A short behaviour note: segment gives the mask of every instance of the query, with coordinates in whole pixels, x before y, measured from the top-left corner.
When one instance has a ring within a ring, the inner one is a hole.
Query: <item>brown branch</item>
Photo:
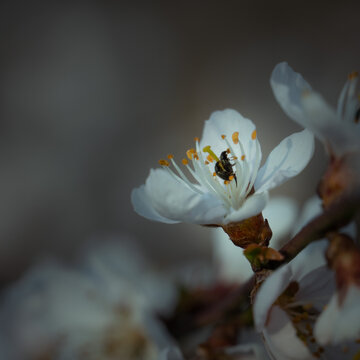
[[[359,209],[360,207],[360,189],[358,188],[353,191],[349,192],[321,214],[308,223],[300,232],[280,249],[280,253],[284,256],[284,261],[273,263],[272,269],[277,267],[285,262],[288,262],[292,259],[311,242],[324,238],[328,232],[337,230],[349,223]]]

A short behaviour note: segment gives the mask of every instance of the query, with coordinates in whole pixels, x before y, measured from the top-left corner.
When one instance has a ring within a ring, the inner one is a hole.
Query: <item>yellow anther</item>
[[[168,154],[167,157],[169,159],[173,159],[174,157],[174,155],[172,154]]]
[[[211,149],[209,145],[207,147],[206,145],[203,149],[203,153],[204,152],[210,153],[209,154],[214,160],[219,161],[219,159],[216,155]]]
[[[234,157],[233,155],[232,160],[237,160],[239,158],[235,156]]]
[[[242,155],[241,157],[241,161],[242,159],[244,162],[245,158],[245,155]]]
[[[224,183],[226,185],[228,185],[230,182],[231,181],[225,180]]]
[[[256,130],[254,130],[251,135],[252,140],[255,140],[257,135],[257,134]]]
[[[199,160],[199,157],[197,153],[196,154],[195,152],[194,157],[195,160]]]
[[[217,176],[216,172],[213,172],[213,176],[216,177]]]
[[[163,159],[160,159],[159,162],[160,165],[165,166],[169,166],[170,165],[168,161]]]
[[[224,140],[226,137],[227,136],[223,134],[222,136],[221,134],[221,138]]]
[[[207,159],[209,162],[213,162],[215,160],[211,157],[210,153],[207,157]]]
[[[229,181],[232,181],[234,178],[234,176],[232,175],[229,176]]]
[[[355,71],[351,72],[348,76],[348,79],[351,80],[352,80],[358,77],[358,75],[359,75],[357,71]]]
[[[195,137],[194,140],[195,142],[199,142],[200,141],[199,137]]]
[[[207,165],[209,164],[209,161],[205,160],[204,164],[205,162],[205,165]]]
[[[230,154],[230,150],[229,148],[225,151],[229,154]]]
[[[184,165],[188,165],[188,160],[184,158],[185,159],[182,159],[183,166]]]
[[[196,154],[196,150],[192,148],[186,151],[186,153],[187,157],[191,160],[194,156]]]
[[[239,139],[238,138],[239,132],[234,132],[232,135],[232,139],[234,143],[234,144],[238,144],[239,143]]]

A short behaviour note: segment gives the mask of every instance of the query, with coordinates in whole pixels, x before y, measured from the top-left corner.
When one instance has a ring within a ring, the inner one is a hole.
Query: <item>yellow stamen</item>
[[[168,161],[163,159],[160,159],[159,162],[160,165],[165,166],[169,166],[170,165]]]
[[[217,176],[216,172],[213,172],[213,176],[216,177]]]
[[[225,180],[224,183],[226,185],[228,185],[230,182],[231,181]]]
[[[223,134],[222,136],[221,134],[221,138],[224,140],[226,137],[227,136]]]
[[[209,161],[205,160],[204,164],[205,163],[207,166],[209,163]]]
[[[203,149],[203,152],[206,152],[210,154],[210,155],[214,160],[219,161],[219,159],[216,155],[211,149],[209,145],[207,147],[206,145]]]
[[[233,155],[232,160],[237,160],[238,159],[235,155],[234,157]]]
[[[195,153],[193,157],[194,157],[195,160],[199,160],[199,157],[197,153]]]
[[[251,135],[252,140],[255,140],[257,135],[256,130],[254,130]]]
[[[200,141],[199,137],[195,137],[194,140],[195,142],[199,142]]]
[[[229,181],[232,181],[234,178],[234,176],[232,175],[229,176]]]
[[[352,80],[358,77],[358,72],[356,71],[354,71],[348,75],[348,79],[351,80]]]
[[[239,139],[238,138],[239,132],[234,132],[232,135],[232,139],[234,143],[234,144],[238,144],[239,143]]]
[[[174,157],[174,155],[172,154],[168,154],[167,157],[169,159],[173,159]]]
[[[229,148],[225,151],[229,154],[230,154],[230,150]]]
[[[211,157],[210,153],[207,157],[207,159],[209,162],[213,162],[215,160]]]
[[[197,156],[196,151],[196,150],[192,148],[186,151],[186,153],[187,157],[191,160],[194,156],[196,154]]]
[[[184,158],[185,159],[182,159],[183,166],[184,165],[188,165],[188,160]]]
[[[245,158],[245,155],[242,155],[241,157],[241,161],[242,159],[244,162]]]

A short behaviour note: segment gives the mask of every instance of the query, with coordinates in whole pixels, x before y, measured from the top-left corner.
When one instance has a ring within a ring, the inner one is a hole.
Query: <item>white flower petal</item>
[[[325,256],[325,252],[328,246],[327,240],[320,240],[310,244],[303,250],[290,262],[291,270],[296,281],[300,281],[311,272],[321,267],[326,266],[327,262]]]
[[[276,360],[312,360],[316,358],[311,354],[309,349],[304,344],[296,335],[296,330],[290,321],[286,313],[278,306],[274,306],[271,310],[268,324],[263,333],[266,347]]]
[[[324,141],[324,136],[321,130],[330,123],[336,122],[336,113],[334,109],[328,105],[321,95],[313,91],[310,86],[303,78],[300,74],[295,72],[286,62],[282,62],[275,67],[271,76],[270,82],[275,97],[286,114],[293,120],[304,127],[310,130],[322,141]]]
[[[322,207],[322,203],[321,199],[317,196],[314,196],[310,198],[304,204],[299,217],[294,227],[293,235],[294,235],[299,231],[316,216],[320,214],[323,211]]]
[[[347,293],[343,304],[339,305],[337,292],[335,293],[325,310],[320,315],[315,325],[314,333],[317,340],[321,345],[334,344],[332,345],[340,344],[346,341],[354,341],[360,337],[360,289],[356,286],[350,286]]]
[[[157,360],[182,360],[184,359],[180,351],[177,347],[170,347],[161,351],[159,355],[159,359]]]
[[[171,220],[159,215],[157,211],[153,207],[150,199],[147,195],[145,185],[143,185],[138,188],[132,190],[131,195],[131,201],[135,211],[140,215],[150,220],[152,220],[170,224],[178,223],[180,220]]]
[[[224,224],[228,224],[228,223],[241,221],[256,215],[262,212],[266,205],[269,199],[268,192],[265,191],[260,193],[256,193],[248,197],[240,208],[236,210],[232,209],[232,211],[225,217]]]
[[[235,151],[239,151],[236,155],[240,158],[242,154],[240,153],[239,147],[233,144],[232,139],[233,132],[239,132],[239,139],[241,142],[245,152],[246,159],[252,164],[255,159],[255,147],[257,140],[252,140],[252,134],[256,127],[252,121],[244,117],[236,111],[231,109],[227,109],[222,111],[217,111],[212,113],[209,120],[205,121],[205,125],[200,144],[201,149],[205,146],[210,145],[213,151],[219,156],[227,147],[224,141],[221,137],[221,135],[225,135]]]
[[[287,287],[292,279],[292,275],[290,265],[286,264],[278,269],[265,280],[265,281],[261,286],[255,298],[254,307],[253,305],[255,327],[259,331],[263,331],[266,325],[268,319],[269,313],[273,305],[276,300]]]
[[[305,298],[308,283],[307,279],[313,277],[316,270],[323,268],[326,264],[324,253],[327,246],[327,241],[323,240],[311,244],[289,263],[284,265],[272,273],[265,281],[262,285],[256,296],[254,304],[254,319],[256,327],[260,332],[264,328],[269,310],[275,301],[293,280],[300,284],[300,290],[296,297],[296,300],[303,293]],[[324,290],[323,283],[320,283],[318,289],[315,283],[311,290],[319,290],[320,292]],[[304,281],[304,287],[302,281]]]
[[[205,224],[216,224],[221,223],[226,213],[224,206],[218,198],[208,193],[200,194],[192,190],[188,187],[181,180],[177,180],[173,177],[164,169],[151,170],[149,177],[146,179],[145,190],[151,205],[158,214],[171,220],[190,223]]]
[[[359,148],[360,127],[354,122],[342,122],[337,117],[334,109],[329,106],[322,97],[322,96],[312,91],[311,93],[305,94],[302,99],[304,110],[311,121],[307,127],[309,129],[326,145],[330,145],[332,151],[339,155],[339,156],[346,152],[353,151]]]
[[[296,219],[298,212],[298,206],[295,200],[288,197],[276,197],[274,198],[270,198],[269,202],[266,207],[263,211],[263,217],[268,220],[271,229],[273,234],[271,239],[270,246],[278,250],[281,247],[284,236],[290,233]]]
[[[220,275],[222,279],[232,283],[240,283],[244,282],[252,276],[253,274],[250,263],[243,254],[243,249],[234,245],[222,228],[218,228],[213,230],[212,234],[213,252],[215,260],[219,269]]]
[[[297,122],[304,127],[308,127],[309,121],[303,107],[302,98],[304,93],[311,91],[311,86],[305,81],[301,75],[293,71],[293,70],[285,61],[275,66],[270,79],[270,83],[275,97],[284,111],[289,117]]]
[[[296,175],[304,169],[312,157],[314,150],[314,139],[312,133],[306,129],[300,132],[295,133],[282,140],[278,146],[274,148],[268,157],[265,164],[260,169],[255,184],[256,191],[262,191],[271,189],[283,183],[290,178]]]

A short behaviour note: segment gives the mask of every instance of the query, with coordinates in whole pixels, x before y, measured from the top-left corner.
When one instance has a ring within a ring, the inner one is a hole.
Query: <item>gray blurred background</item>
[[[194,136],[201,136],[203,124],[212,111],[231,107],[256,122],[264,156],[286,136],[300,128],[288,119],[274,100],[269,84],[270,72],[278,62],[286,60],[331,102],[335,103],[348,73],[359,68],[359,26],[360,2],[356,1],[216,1],[33,1],[4,0],[0,6],[1,47],[0,197],[0,279],[2,286],[19,276],[31,263],[49,255],[69,260],[89,241],[102,241],[110,236],[122,238],[124,234],[140,241],[153,259],[163,265],[178,263],[192,259],[209,257],[210,252],[209,229],[193,225],[167,225],[148,221],[134,214],[130,202],[130,191],[143,183],[151,167],[157,167],[157,160],[171,152],[179,157],[192,145]],[[312,162],[302,174],[273,192],[296,197],[301,202],[314,193],[317,182],[326,165],[323,148],[317,143],[317,152]]]

